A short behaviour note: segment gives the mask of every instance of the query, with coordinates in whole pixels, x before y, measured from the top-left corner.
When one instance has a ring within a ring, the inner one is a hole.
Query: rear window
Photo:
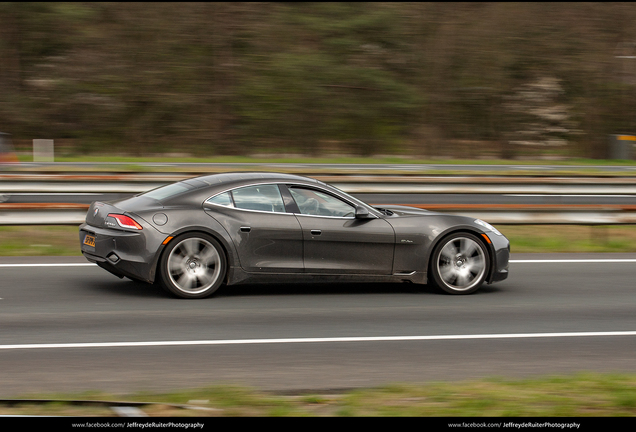
[[[240,209],[255,210],[271,212],[285,212],[283,201],[278,186],[273,184],[266,184],[262,185],[250,186],[235,189],[231,192],[235,206]]]
[[[161,201],[170,198],[187,191],[193,189],[181,183],[174,183],[168,185],[157,188],[141,194],[140,196],[146,197]]]

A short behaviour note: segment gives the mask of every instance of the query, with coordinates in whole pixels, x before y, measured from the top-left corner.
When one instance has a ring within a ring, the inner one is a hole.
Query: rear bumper
[[[149,282],[154,283],[157,259],[162,247],[159,236],[149,236],[142,231],[138,232],[133,232],[95,227],[87,224],[81,224],[79,231],[79,238],[82,253],[87,260],[96,264],[120,278],[124,276]],[[83,243],[87,234],[95,237],[95,246],[90,246]]]

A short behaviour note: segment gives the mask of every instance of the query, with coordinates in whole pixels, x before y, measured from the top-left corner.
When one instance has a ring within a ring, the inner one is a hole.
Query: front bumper
[[[96,264],[120,278],[126,276],[131,278],[154,283],[157,260],[162,247],[161,240],[158,236],[149,236],[142,231],[138,232],[133,232],[96,227],[85,223],[80,226],[79,235],[81,250],[86,259]],[[83,243],[87,234],[95,237],[95,245],[91,246]]]
[[[504,280],[508,277],[510,250],[510,245],[509,241],[505,236],[492,233],[487,233],[488,236],[492,243],[495,260],[488,282],[491,283]]]

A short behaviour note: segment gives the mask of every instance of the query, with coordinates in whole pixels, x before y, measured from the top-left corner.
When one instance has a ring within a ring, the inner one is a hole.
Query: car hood
[[[407,206],[394,205],[392,206],[383,206],[380,208],[384,209],[389,210],[398,216],[414,216],[435,215],[440,213],[430,211],[425,209],[423,209]]]

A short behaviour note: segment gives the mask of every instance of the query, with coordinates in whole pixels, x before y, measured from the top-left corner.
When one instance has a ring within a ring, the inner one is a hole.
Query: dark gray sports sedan
[[[85,258],[115,275],[148,282],[157,282],[174,295],[185,298],[203,298],[213,293],[223,284],[231,285],[245,282],[354,281],[431,283],[451,294],[469,294],[484,284],[502,280],[508,276],[509,242],[500,232],[485,222],[467,217],[443,214],[402,206],[375,208],[323,182],[299,176],[273,173],[229,173],[202,176],[163,186],[127,199],[110,202],[95,202],[90,206],[85,223],[80,226],[80,245]]]

